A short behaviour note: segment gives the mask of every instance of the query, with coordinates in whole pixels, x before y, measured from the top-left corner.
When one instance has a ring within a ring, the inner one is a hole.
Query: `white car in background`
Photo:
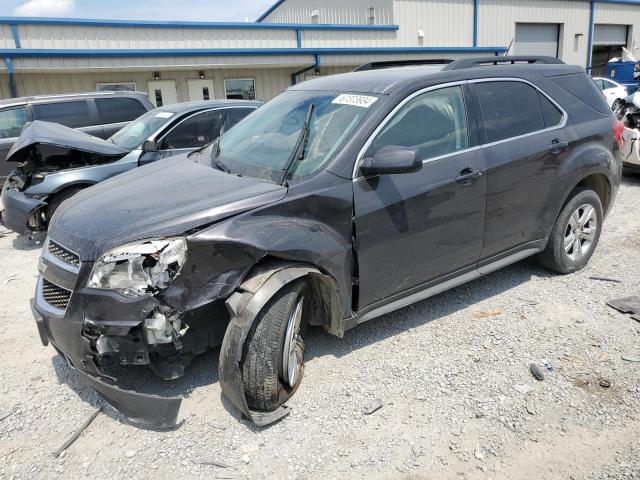
[[[597,86],[602,92],[610,107],[615,110],[624,99],[628,94],[627,88],[620,84],[612,80],[605,78],[597,77],[593,79]],[[617,105],[613,105],[617,102]]]

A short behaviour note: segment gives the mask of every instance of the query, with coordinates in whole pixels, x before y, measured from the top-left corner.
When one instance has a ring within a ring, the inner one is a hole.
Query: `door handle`
[[[551,153],[557,154],[561,152],[569,145],[569,142],[565,140],[562,140],[554,139],[548,148]]]
[[[469,185],[474,180],[482,176],[483,173],[481,169],[471,170],[471,168],[464,168],[456,178],[456,183],[464,185]]]

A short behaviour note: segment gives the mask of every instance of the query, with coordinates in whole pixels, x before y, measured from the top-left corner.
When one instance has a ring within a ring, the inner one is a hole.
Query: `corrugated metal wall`
[[[633,53],[636,58],[640,57],[640,7],[633,5],[607,4],[596,4],[594,20],[596,24],[608,24],[629,25],[627,48]]]
[[[395,0],[394,5],[394,20],[400,27],[397,40],[397,44],[405,46],[471,46],[473,41],[473,0]],[[496,43],[489,42],[484,45],[504,45],[504,40]],[[420,38],[418,33],[421,29],[425,37]]]
[[[321,1],[313,0],[287,0],[262,21],[264,22],[279,23],[312,23],[312,12],[318,11],[318,23],[341,24],[367,24],[369,20],[369,7],[375,7],[375,24],[392,24],[397,23],[393,17],[393,0],[325,0]]]
[[[479,45],[509,44],[515,38],[515,23],[550,23],[561,24],[559,48],[561,59],[567,63],[585,65],[588,39],[589,13],[589,2],[577,0],[534,0],[525,2],[521,0],[479,0],[478,41]]]

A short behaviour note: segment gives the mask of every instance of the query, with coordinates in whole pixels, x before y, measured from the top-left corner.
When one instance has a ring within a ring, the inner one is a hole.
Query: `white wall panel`
[[[262,22],[281,23],[312,23],[312,12],[318,10],[318,23],[341,24],[367,24],[369,19],[369,7],[375,7],[375,24],[394,24],[393,13],[393,0],[287,0],[267,17]]]
[[[395,0],[394,5],[394,18],[400,29],[397,40],[397,45],[408,46],[471,46],[473,39],[473,0]],[[424,31],[424,36],[421,40],[418,35],[419,30]],[[490,46],[503,45],[499,43]]]
[[[629,25],[629,37],[627,46],[636,57],[640,56],[640,5],[600,4],[596,4],[595,13],[595,23],[600,24],[610,24]]]

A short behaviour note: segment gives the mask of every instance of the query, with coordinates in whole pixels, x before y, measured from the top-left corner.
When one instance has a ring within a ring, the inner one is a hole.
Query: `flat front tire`
[[[538,257],[539,262],[545,267],[557,273],[566,274],[577,271],[586,266],[598,243],[601,232],[603,220],[603,208],[598,194],[592,190],[584,189],[577,189],[570,197],[560,213],[552,229],[546,249]]]
[[[242,367],[244,392],[250,409],[265,412],[274,411],[288,400],[297,389],[302,379],[304,367],[304,342],[303,335],[306,329],[306,320],[309,291],[303,279],[285,286],[275,294],[259,313],[245,343]]]

